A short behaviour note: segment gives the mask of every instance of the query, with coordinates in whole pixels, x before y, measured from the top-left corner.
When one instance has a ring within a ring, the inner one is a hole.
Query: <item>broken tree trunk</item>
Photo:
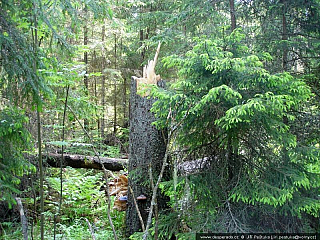
[[[64,154],[63,167],[68,166],[75,168],[101,169],[102,169],[102,167],[97,157],[88,156],[82,155],[76,155]],[[127,167],[127,164],[128,160],[126,159],[120,159],[112,158],[100,157],[100,160],[107,170],[115,171],[119,171],[122,170]],[[57,154],[51,153],[43,157],[47,157],[47,162],[50,166],[55,167],[60,167],[60,164],[61,154]]]
[[[126,232],[128,236],[136,232],[141,230],[141,223],[133,199],[133,194],[136,198],[141,195],[147,196],[147,200],[137,200],[138,205],[143,221],[146,223],[148,215],[148,208],[150,204],[152,196],[152,192],[149,175],[149,168],[152,168],[153,178],[157,179],[161,169],[162,160],[166,150],[163,133],[155,128],[152,124],[155,120],[154,114],[150,110],[156,99],[150,98],[145,98],[137,94],[137,78],[132,76],[130,102],[130,124],[129,147],[129,161],[128,165],[129,177],[129,185],[132,189],[134,194],[128,192],[128,196],[126,216]],[[157,202],[159,210],[166,208],[167,199],[158,192]],[[159,80],[158,86],[163,87],[164,83]]]
[[[28,222],[26,216],[25,217],[23,206],[20,198],[16,197],[15,200],[16,198],[17,205],[20,215],[22,227],[23,237],[24,240],[28,240]]]

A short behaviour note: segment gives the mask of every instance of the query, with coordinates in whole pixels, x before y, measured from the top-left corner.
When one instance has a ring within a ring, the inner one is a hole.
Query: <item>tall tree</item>
[[[230,7],[230,11],[231,25],[231,31],[235,30],[236,28],[236,18],[235,5],[234,0],[229,0]]]
[[[104,131],[105,133],[105,77],[104,72],[106,60],[105,54],[103,54],[102,65],[102,71],[101,96],[102,114],[101,123],[101,127],[100,125],[101,131],[101,137],[103,140],[105,136]],[[105,23],[103,23],[101,35],[102,35],[101,38],[102,43],[104,46],[105,34]],[[103,50],[101,51],[104,51],[104,47]]]
[[[39,184],[40,188],[40,228],[41,240],[45,239],[44,238],[44,183],[44,173],[43,169],[42,148],[42,141],[41,132],[42,126],[40,112],[42,109],[41,96],[41,92],[39,92],[38,95],[38,101],[36,102],[37,126],[37,136],[38,144],[37,142],[38,150],[38,161],[40,180]],[[38,49],[39,45],[38,36],[38,18],[37,20],[38,10],[39,6],[37,6],[37,2],[33,2],[33,23],[34,29],[32,33],[33,39],[33,49],[34,59],[38,59]],[[34,73],[37,73],[39,67],[36,60],[34,60],[33,65],[33,69]]]
[[[185,159],[199,157],[199,163],[193,162],[197,170],[192,176],[180,177],[177,190],[178,199],[188,199],[185,214],[182,218],[195,231],[201,231],[197,226],[203,226],[202,222],[212,218],[204,231],[226,231],[230,232],[249,231],[256,231],[259,220],[268,219],[274,210],[278,213],[277,220],[285,224],[288,219],[282,215],[287,214],[297,223],[291,230],[299,229],[298,217],[304,214],[318,216],[319,202],[315,196],[320,186],[317,182],[319,175],[309,169],[315,164],[320,152],[314,149],[315,145],[304,146],[297,141],[297,133],[290,127],[299,111],[303,111],[305,102],[312,97],[310,90],[304,82],[285,73],[272,74],[262,67],[267,58],[260,59],[247,48],[243,47],[243,35],[240,30],[235,30],[231,35],[214,41],[206,39],[200,40],[184,58],[172,57],[165,60],[169,67],[173,65],[180,69],[180,79],[171,86],[173,90],[167,92],[160,90],[156,95],[160,100],[156,102],[154,108],[157,116],[161,119],[157,124],[164,126],[168,124],[165,116],[171,111],[175,113],[175,123],[183,120],[178,137],[178,144],[184,147],[180,150]],[[248,208],[245,214],[245,221],[240,220],[240,212],[246,205]],[[166,186],[168,194],[172,194],[173,185],[171,180]],[[265,232],[272,226],[260,225]],[[301,147],[310,149],[310,152],[301,151]],[[285,231],[279,227],[272,231]],[[238,56],[233,56],[232,51],[236,51]]]
[[[117,128],[117,80],[118,79],[114,78],[114,99],[113,106],[114,110],[113,127],[113,133],[116,134]],[[117,69],[117,39],[117,35],[115,32],[114,37],[114,67],[116,71]]]
[[[87,5],[85,5],[84,10],[84,19],[83,36],[83,45],[86,47],[88,47],[88,17],[89,17],[88,13],[88,9]],[[84,84],[85,90],[87,95],[89,95],[89,89],[88,70],[88,50],[85,50],[84,53],[84,63],[86,67],[86,71],[84,75]],[[89,123],[88,119],[84,119],[84,126],[87,131],[89,127]]]
[[[282,4],[282,35],[281,39],[283,40],[283,51],[282,62],[282,66],[285,72],[286,71],[288,70],[288,50],[287,43],[288,39],[287,26],[287,17],[286,19],[287,5],[286,7],[287,3],[286,0],[282,0],[280,1]]]

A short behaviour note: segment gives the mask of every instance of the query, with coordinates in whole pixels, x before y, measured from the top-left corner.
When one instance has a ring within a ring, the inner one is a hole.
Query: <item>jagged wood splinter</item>
[[[143,89],[142,86],[145,84],[157,84],[157,82],[161,79],[160,76],[161,75],[156,75],[155,71],[155,67],[157,62],[157,60],[160,50],[161,43],[159,42],[154,59],[155,60],[149,60],[147,65],[143,67],[143,77],[141,78],[136,78],[137,88],[138,92],[139,91]],[[144,97],[149,95],[149,91],[146,91],[140,96]]]

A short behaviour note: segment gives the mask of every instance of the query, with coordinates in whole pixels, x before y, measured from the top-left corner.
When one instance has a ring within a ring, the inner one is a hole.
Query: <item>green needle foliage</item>
[[[20,181],[19,177],[31,172],[35,172],[35,167],[32,165],[24,158],[23,153],[27,150],[31,148],[30,139],[31,135],[26,129],[24,125],[28,123],[28,118],[24,115],[22,111],[12,107],[8,107],[0,111],[0,201],[6,200],[11,208],[12,203],[15,203],[14,194],[18,194],[20,192],[18,188]]]
[[[266,53],[253,53],[245,46],[242,31],[238,29],[222,40],[213,40],[206,38],[197,38],[197,43],[183,58],[175,56],[166,58],[164,62],[169,67],[178,67],[180,78],[170,86],[170,90],[154,89],[154,96],[159,98],[152,109],[160,119],[154,124],[159,128],[182,121],[177,140],[182,157],[178,158],[180,162],[186,159],[205,159],[200,170],[189,176],[179,178],[175,193],[173,183],[163,185],[164,189],[173,200],[172,205],[186,210],[180,217],[196,230],[207,221],[204,231],[236,232],[241,231],[285,231],[280,225],[272,229],[271,225],[259,228],[259,224],[266,218],[276,213],[285,225],[288,220],[281,217],[300,218],[305,215],[319,217],[320,208],[319,193],[320,182],[319,167],[320,148],[314,141],[309,144],[299,139],[295,129],[299,123],[295,120],[303,113],[307,114],[312,107],[309,103],[313,96],[309,87],[301,80],[285,72],[272,74],[263,67],[272,58]],[[173,115],[173,119],[166,119],[170,110]],[[293,225],[289,231],[302,230]],[[263,213],[255,217],[250,217],[258,212]],[[210,214],[210,222],[204,215]],[[311,128],[304,129],[310,132]]]
[[[19,194],[18,188],[20,176],[35,170],[23,156],[35,136],[33,111],[36,106],[44,125],[40,124],[44,152],[59,152],[62,144],[66,153],[96,155],[77,121],[83,121],[101,156],[120,157],[127,148],[127,131],[129,80],[131,75],[139,75],[139,69],[151,59],[158,41],[162,42],[161,50],[156,71],[163,79],[178,78],[175,82],[168,81],[168,90],[153,88],[153,95],[159,99],[153,109],[159,120],[154,123],[157,127],[178,126],[176,139],[169,148],[174,151],[168,168],[173,169],[172,180],[161,184],[162,189],[170,198],[170,211],[159,214],[158,239],[168,239],[174,234],[179,239],[194,239],[195,232],[280,232],[319,231],[320,138],[319,113],[320,93],[319,42],[320,0],[265,1],[259,0],[200,1],[194,0],[118,1],[114,2],[98,0],[85,1],[61,0],[5,0],[0,2],[0,102],[5,101],[6,107],[0,106],[0,199],[13,203],[14,196]],[[85,218],[100,228],[96,235],[98,239],[113,238],[107,218],[98,215],[107,209],[104,193],[98,191],[101,175],[95,172],[89,173],[68,169],[63,175],[63,193],[57,172],[45,180],[46,199],[44,215],[46,219],[46,237],[53,238],[52,226],[56,217],[57,238],[86,239],[91,238]],[[21,195],[26,212],[37,208],[38,186],[32,185],[32,198],[25,192]],[[118,231],[122,230],[123,216],[114,212],[115,224]],[[65,124],[63,119],[66,88],[70,88]],[[61,216],[57,217],[59,196],[63,198]],[[24,128],[28,121],[24,115],[30,116],[30,135]],[[150,235],[157,232],[155,220]],[[65,127],[65,137],[61,139],[62,124]],[[141,239],[141,233],[136,233],[132,238]],[[25,201],[35,203],[26,207]],[[113,129],[115,135],[106,134]],[[236,19],[230,22],[232,13]],[[114,146],[104,146],[107,142]],[[234,29],[234,25],[243,27]]]
[[[5,96],[17,105],[18,104],[25,101],[31,100],[34,104],[41,101],[40,96],[40,90],[47,94],[50,90],[46,87],[43,77],[36,71],[34,71],[34,64],[39,65],[39,69],[44,68],[40,52],[38,57],[34,55],[33,48],[25,35],[16,28],[16,24],[8,19],[7,13],[1,12],[0,17],[1,29],[0,27],[1,66],[3,71],[1,72],[0,87],[5,89]]]

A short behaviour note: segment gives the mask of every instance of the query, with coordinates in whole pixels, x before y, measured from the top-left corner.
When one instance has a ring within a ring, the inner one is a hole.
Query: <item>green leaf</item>
[[[111,20],[113,17],[113,12],[111,8],[109,6],[108,10],[108,14]]]

